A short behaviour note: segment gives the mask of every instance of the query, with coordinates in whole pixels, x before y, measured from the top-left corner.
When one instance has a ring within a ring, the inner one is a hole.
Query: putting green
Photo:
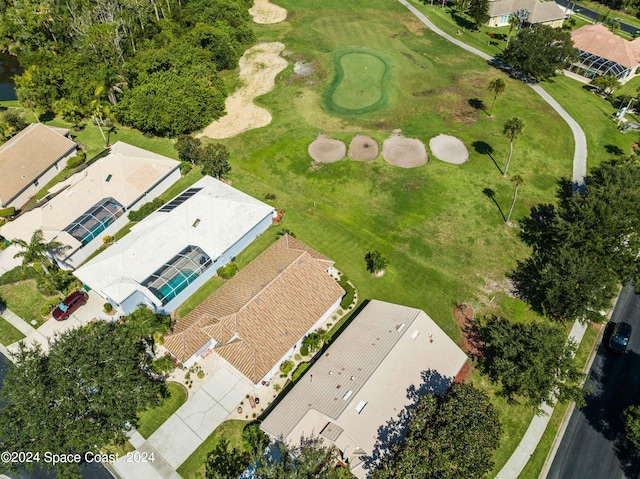
[[[360,51],[343,53],[336,56],[335,71],[335,76],[333,81],[329,86],[325,96],[328,109],[342,113],[364,113],[381,108],[386,102],[386,89],[388,66],[384,59],[373,53]]]

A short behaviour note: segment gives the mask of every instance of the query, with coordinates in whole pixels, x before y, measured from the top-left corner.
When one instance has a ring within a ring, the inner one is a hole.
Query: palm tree
[[[367,266],[367,270],[371,273],[375,275],[381,275],[388,264],[387,259],[378,251],[371,251],[366,253],[365,257],[365,261]]]
[[[524,124],[523,120],[518,117],[513,117],[505,122],[503,133],[505,135],[510,139],[510,151],[507,163],[504,171],[503,176],[506,177],[509,165],[512,157],[513,147],[513,142],[515,138],[519,137],[522,133],[524,128]]]
[[[510,26],[508,34],[506,43],[506,47],[508,47],[510,39],[513,29],[518,27],[521,23],[520,19],[515,15],[511,14],[509,18],[509,24]]]
[[[511,225],[510,220],[511,215],[516,201],[518,189],[519,187],[520,186],[524,184],[524,180],[521,176],[517,175],[514,175],[511,180],[514,184],[515,186],[512,201],[509,212],[506,219],[506,223],[507,225]]]
[[[502,78],[494,78],[490,83],[488,88],[490,92],[494,93],[494,97],[490,111],[488,115],[492,116],[493,109],[498,95],[504,93],[507,87],[506,81]]]
[[[45,242],[43,233],[40,229],[35,231],[29,243],[21,239],[12,239],[11,244],[21,247],[24,250],[15,254],[14,258],[23,257],[22,267],[38,262],[40,264],[45,274],[50,273],[46,265],[52,265],[48,255],[54,255],[59,251],[64,248],[63,244],[56,241]]]

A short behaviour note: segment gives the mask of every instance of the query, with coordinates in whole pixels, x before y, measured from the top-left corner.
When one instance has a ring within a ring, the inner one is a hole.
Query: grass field
[[[182,385],[175,383],[168,382],[167,387],[169,395],[159,406],[147,409],[138,414],[139,422],[137,431],[146,439],[161,426],[187,399],[187,392]]]
[[[7,308],[29,323],[36,329],[45,322],[40,313],[40,306],[47,301],[47,298],[38,291],[36,285],[35,280],[26,280],[18,283],[0,286],[0,295],[6,302]],[[35,320],[35,324],[31,323]]]
[[[336,54],[335,65],[335,75],[333,81],[329,84],[325,97],[325,106],[330,111],[341,113],[360,114],[383,108],[386,101],[386,90],[390,67],[382,57],[372,52],[364,51],[349,51]]]
[[[22,333],[6,320],[0,316],[0,344],[7,346],[21,340],[25,338],[25,337]]]

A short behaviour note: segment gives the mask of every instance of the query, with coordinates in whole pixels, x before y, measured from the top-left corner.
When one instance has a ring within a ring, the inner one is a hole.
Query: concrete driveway
[[[86,305],[80,307],[67,319],[63,321],[57,321],[52,318],[46,321],[42,326],[38,328],[38,332],[49,338],[53,338],[56,333],[62,332],[83,326],[87,324],[97,317],[102,312],[104,302],[103,298],[93,291],[89,291],[89,298]]]
[[[13,245],[11,245],[4,250],[0,251],[0,275],[22,264],[22,258],[14,258],[14,255],[23,250]]]

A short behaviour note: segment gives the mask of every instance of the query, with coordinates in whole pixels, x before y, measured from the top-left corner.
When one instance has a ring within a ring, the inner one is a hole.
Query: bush
[[[188,174],[191,170],[193,167],[192,163],[188,161],[182,161],[180,164],[181,174],[184,175]]]
[[[52,271],[47,275],[38,275],[36,278],[37,288],[41,293],[49,296],[59,293],[63,294],[66,296],[83,285],[68,271],[59,270],[57,271]]]
[[[70,158],[67,162],[67,168],[70,169],[74,168],[80,165],[84,162],[85,158],[85,157],[78,154],[77,156]]]
[[[7,207],[9,208],[0,209],[0,217],[5,218],[10,217],[15,215],[16,209],[15,207]]]
[[[163,205],[165,202],[161,198],[157,198],[150,202],[147,203],[137,210],[133,210],[129,211],[128,216],[129,221],[139,221],[143,219],[148,216]]]
[[[305,357],[309,355],[309,348],[307,343],[303,343],[300,349],[300,354]]]
[[[103,306],[105,312],[109,313],[113,311],[113,306],[108,302],[106,302]]]
[[[272,193],[267,193],[265,196],[265,201],[275,201],[276,199],[276,195]]]
[[[5,285],[36,278],[38,275],[36,271],[33,267],[29,266],[26,267],[18,266],[3,274],[0,278],[0,285]]]
[[[171,373],[175,369],[175,365],[173,361],[169,355],[164,355],[166,356],[160,358],[153,361],[151,365],[151,370],[156,374],[162,374],[167,375]]]
[[[44,317],[48,316],[58,305],[61,301],[60,298],[56,298],[49,300],[41,305],[40,310],[40,314]]]
[[[348,309],[354,301],[355,295],[355,290],[353,286],[349,282],[346,276],[344,274],[338,282],[338,283],[346,292],[344,296],[341,301],[340,305],[342,309]]]
[[[242,433],[242,440],[244,449],[250,452],[253,456],[257,457],[261,456],[265,448],[269,445],[270,441],[269,437],[260,429],[260,422],[255,421],[244,426]]]
[[[113,236],[107,235],[102,238],[103,245],[104,244],[110,244],[114,243],[115,239],[115,237]]]
[[[224,279],[229,279],[231,278],[237,273],[238,269],[237,265],[234,263],[228,263],[228,264],[222,267],[217,269],[217,275]]]
[[[283,361],[280,366],[280,370],[282,374],[287,375],[293,370],[294,365],[292,361],[289,360]]]

